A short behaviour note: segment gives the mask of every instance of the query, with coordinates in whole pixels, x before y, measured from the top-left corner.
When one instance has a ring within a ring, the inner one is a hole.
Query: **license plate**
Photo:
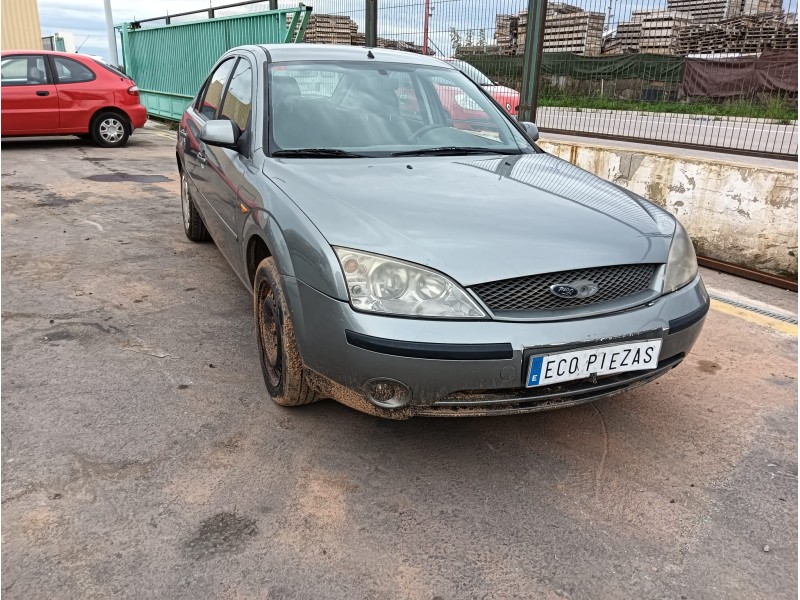
[[[531,387],[587,378],[593,375],[600,376],[625,372],[654,369],[658,363],[662,340],[658,339],[617,344],[599,347],[581,349],[531,357],[526,387]]]

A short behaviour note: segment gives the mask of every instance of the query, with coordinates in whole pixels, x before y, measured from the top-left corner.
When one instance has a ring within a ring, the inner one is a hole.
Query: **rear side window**
[[[118,76],[128,79],[130,79],[129,76],[119,69],[107,63],[94,59],[97,64],[101,67],[105,69]]]
[[[219,65],[212,75],[206,87],[203,98],[200,102],[199,111],[202,115],[209,119],[214,119],[219,109],[227,81],[235,63],[235,59],[231,58]]]
[[[242,59],[239,62],[232,76],[223,105],[222,118],[226,118],[236,123],[239,127],[241,131],[247,130],[252,107],[252,71],[247,60]]]
[[[53,56],[52,58],[55,69],[58,84],[77,83],[95,80],[95,74],[87,67],[75,60],[59,56]]]
[[[3,86],[41,85],[49,83],[45,60],[43,56],[14,56],[2,59],[2,66],[0,70],[0,79]]]

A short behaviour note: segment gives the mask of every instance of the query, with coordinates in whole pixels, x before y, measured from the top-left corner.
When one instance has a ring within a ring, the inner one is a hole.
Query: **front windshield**
[[[461,71],[478,84],[482,86],[492,86],[493,82],[485,75],[474,66],[464,61],[456,59],[444,59],[448,62]]]
[[[432,153],[449,154],[518,154],[536,151],[503,112],[471,81],[461,72],[450,68],[375,61],[360,62],[313,62],[277,63],[269,66],[269,136],[271,153],[275,156],[301,155],[301,150],[324,150],[330,155],[376,157]]]

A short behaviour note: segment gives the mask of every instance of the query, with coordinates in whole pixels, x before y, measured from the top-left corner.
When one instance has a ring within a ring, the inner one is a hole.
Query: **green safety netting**
[[[573,53],[547,52],[542,55],[541,75],[565,76],[585,80],[638,79],[668,83],[680,83],[685,59],[684,57],[649,54],[634,54],[611,56],[586,56]],[[462,54],[460,58],[472,64],[491,78],[498,77],[521,79],[523,72],[523,55],[507,56],[468,54]]]

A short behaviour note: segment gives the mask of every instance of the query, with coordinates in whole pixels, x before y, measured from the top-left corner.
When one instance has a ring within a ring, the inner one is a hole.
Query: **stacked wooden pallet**
[[[729,0],[667,0],[667,11],[675,11],[688,13],[696,23],[716,23],[725,18],[728,8]],[[730,2],[732,6],[738,2]]]
[[[652,11],[642,16],[639,43],[639,49],[640,53],[663,54],[678,54],[678,33],[681,28],[693,22],[693,17],[688,13],[676,11]]]
[[[795,20],[788,20],[786,15],[773,13],[749,15],[727,19],[715,24],[694,24],[682,27],[679,32],[677,42],[677,51],[681,54],[730,53],[756,53],[768,49],[789,49],[798,48],[798,26]]]
[[[380,37],[376,39],[378,47],[422,54],[423,50],[422,46],[407,41],[390,39]]]
[[[377,47],[404,51],[422,54],[423,50],[422,46],[407,41],[390,39],[379,37],[377,40]],[[356,32],[351,39],[351,45],[358,46],[365,46],[366,44],[365,34]],[[434,51],[429,48],[428,53],[429,55],[433,55]]]
[[[605,17],[604,13],[579,10],[548,11],[545,24],[543,48],[544,52],[573,52],[588,55],[600,55]]]
[[[640,22],[630,21],[632,22],[622,22],[617,27],[615,39],[617,40],[619,53],[622,54],[635,52],[639,52],[640,46],[640,42],[642,31],[642,23]]]
[[[310,43],[351,44],[353,35],[357,33],[357,23],[348,16],[321,14],[312,14],[305,32],[304,41]],[[289,20],[288,14],[286,19]]]
[[[517,53],[517,48],[513,46],[502,46],[498,44],[493,45],[483,45],[461,46],[458,50],[459,54],[466,55],[481,55],[504,56],[510,56]]]
[[[727,18],[733,18],[745,15],[754,15],[760,13],[781,13],[783,8],[782,4],[782,0],[733,0],[729,2],[727,10]]]
[[[494,38],[497,45],[503,48],[512,48],[517,45],[517,39],[519,18],[517,15],[501,14],[496,14]]]
[[[561,2],[553,2],[547,1],[546,18],[564,14],[571,14],[583,12],[583,9],[578,6],[573,5]]]
[[[517,53],[523,53],[525,48],[528,22],[528,11],[521,11],[518,13],[517,36]]]

